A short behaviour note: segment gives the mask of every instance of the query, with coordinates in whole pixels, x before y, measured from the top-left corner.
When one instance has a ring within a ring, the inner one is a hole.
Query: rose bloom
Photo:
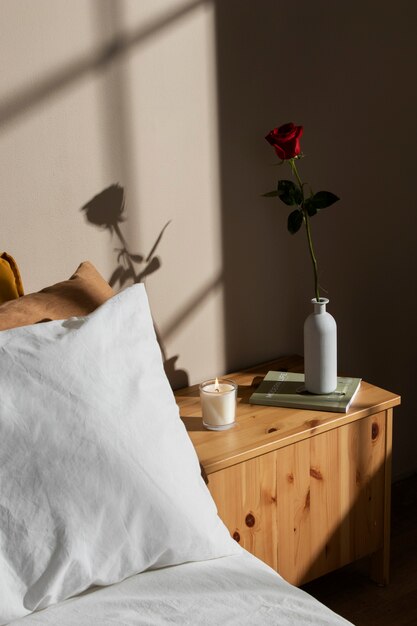
[[[277,155],[281,160],[287,160],[295,157],[301,153],[299,140],[303,133],[303,126],[297,126],[292,123],[287,123],[270,131],[265,138],[274,148]]]

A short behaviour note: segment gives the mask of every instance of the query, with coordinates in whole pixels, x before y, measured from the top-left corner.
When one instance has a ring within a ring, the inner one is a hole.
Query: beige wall
[[[162,337],[166,359],[179,358],[170,367],[173,383],[196,382],[203,378],[281,354],[302,351],[302,323],[309,311],[312,283],[304,232],[292,238],[285,228],[287,212],[279,203],[259,196],[273,187],[281,171],[272,166],[275,156],[262,137],[271,127],[290,120],[304,125],[302,175],[315,186],[340,194],[341,202],[314,219],[313,226],[323,285],[328,291],[339,330],[339,372],[355,375],[402,393],[404,402],[396,417],[394,471],[396,477],[416,470],[417,421],[411,399],[415,375],[416,328],[414,154],[416,134],[415,35],[416,2],[361,1],[359,16],[348,2],[318,1],[158,0],[0,0],[0,164],[1,248],[13,254],[20,264],[27,292],[68,277],[82,259],[90,259],[108,280],[118,264],[114,248],[122,246],[117,234],[87,222],[81,207],[116,182],[125,190],[125,222],[119,225],[130,252],[138,255],[135,269],[138,275],[149,266],[146,260],[164,226],[170,222],[156,248],[153,272],[145,279],[157,327]]]

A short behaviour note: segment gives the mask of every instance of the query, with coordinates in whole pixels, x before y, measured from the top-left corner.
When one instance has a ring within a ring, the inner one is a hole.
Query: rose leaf
[[[303,214],[301,210],[297,209],[289,213],[287,225],[288,229],[291,234],[295,234],[299,230],[302,225],[303,221]]]
[[[304,206],[309,216],[314,215],[317,211],[319,209],[327,208],[340,199],[334,194],[330,192],[326,191],[319,191],[304,202]]]
[[[276,190],[272,191],[262,194],[262,197],[274,197],[278,196],[278,192],[279,191]]]
[[[302,201],[302,193],[300,189],[291,181],[285,180],[280,180],[278,183],[277,191],[281,201],[288,205],[300,205]]]

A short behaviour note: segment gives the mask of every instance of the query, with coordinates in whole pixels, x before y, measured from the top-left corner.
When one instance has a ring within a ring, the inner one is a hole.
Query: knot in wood
[[[314,430],[319,424],[320,426],[320,421],[321,420],[317,419],[306,420],[305,425],[307,426]]]
[[[374,440],[378,437],[379,431],[379,427],[378,423],[374,422],[373,424],[372,422],[372,440]]]
[[[323,477],[319,469],[312,467],[310,469],[310,476],[318,480],[323,480]]]
[[[248,527],[253,527],[255,524],[255,518],[253,514],[252,513],[248,513],[245,519],[245,522]]]
[[[240,535],[238,531],[235,531],[233,534],[233,538],[236,542],[240,542]]]

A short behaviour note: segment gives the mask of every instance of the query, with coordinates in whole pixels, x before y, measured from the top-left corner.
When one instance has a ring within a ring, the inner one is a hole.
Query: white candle
[[[211,430],[223,430],[234,426],[236,409],[237,385],[234,381],[227,379],[221,379],[219,382],[217,378],[213,380],[206,381],[200,384],[200,398],[202,407],[203,423],[205,427]]]

